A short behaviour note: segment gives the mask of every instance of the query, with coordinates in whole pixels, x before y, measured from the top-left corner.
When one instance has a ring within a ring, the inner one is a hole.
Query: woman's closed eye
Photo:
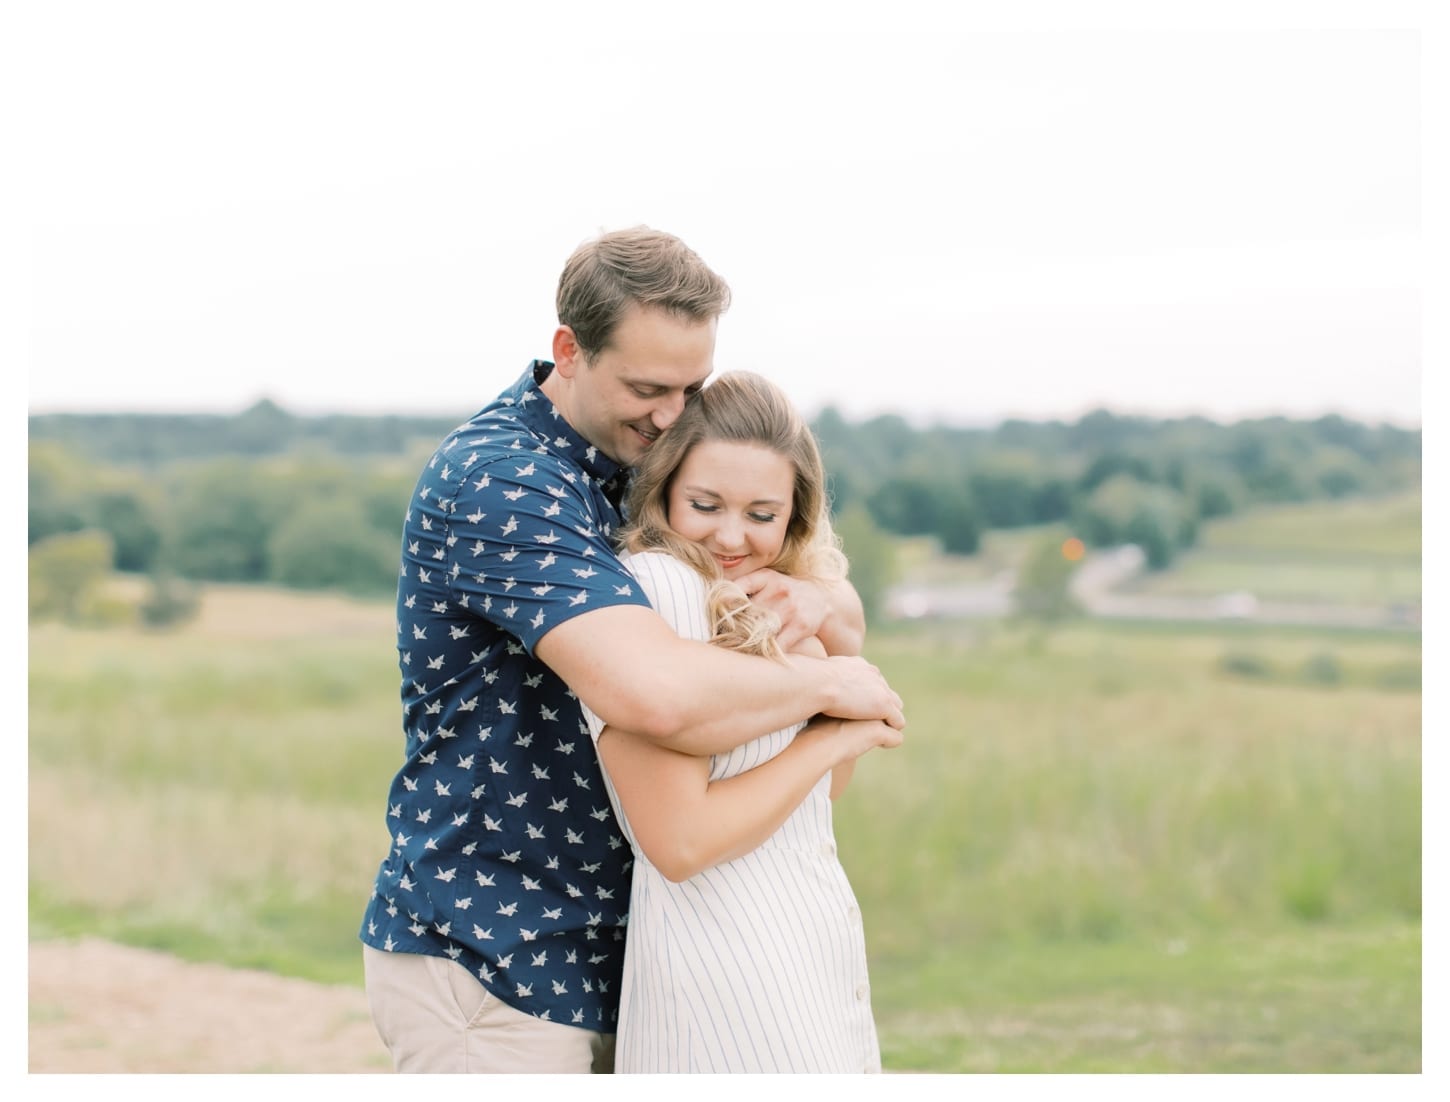
[[[767,524],[774,522],[777,518],[777,514],[771,513],[761,513],[753,512],[746,515],[749,519],[758,523]]]

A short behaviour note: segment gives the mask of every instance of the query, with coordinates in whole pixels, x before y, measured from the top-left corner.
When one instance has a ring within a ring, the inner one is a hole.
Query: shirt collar
[[[607,456],[573,429],[542,390],[541,385],[554,369],[553,361],[534,359],[513,386],[501,396],[514,410],[519,421],[542,437],[549,440],[557,451],[567,456],[600,482],[607,482],[616,476],[627,477],[627,470]]]

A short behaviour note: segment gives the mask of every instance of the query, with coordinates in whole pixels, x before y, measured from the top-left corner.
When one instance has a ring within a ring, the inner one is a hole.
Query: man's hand
[[[790,651],[800,640],[819,635],[831,654],[859,654],[864,625],[859,598],[848,582],[826,582],[789,576],[770,569],[762,569],[741,577],[737,582],[754,603],[775,613],[782,623],[778,638],[783,650]]]
[[[899,730],[906,727],[901,697],[894,692],[876,667],[860,657],[835,656],[824,659],[831,679],[832,702],[822,711],[827,715],[843,719],[880,720]],[[793,662],[822,660],[791,657]]]

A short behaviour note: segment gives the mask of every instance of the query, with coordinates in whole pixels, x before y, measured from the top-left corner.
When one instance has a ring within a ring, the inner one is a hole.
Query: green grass
[[[41,935],[91,933],[188,957],[258,967],[330,982],[360,982],[356,930],[366,889],[386,846],[380,799],[401,758],[395,666],[387,639],[351,641],[309,637],[282,640],[208,639],[203,647],[191,636],[77,631],[47,625],[31,634],[30,836],[32,932]]]
[[[888,1069],[935,1071],[1411,1071],[1419,1069],[1420,735],[1419,637],[1218,626],[1080,624],[1045,635],[1006,625],[929,625],[874,633],[869,653],[908,701],[907,745],[865,758],[837,809],[837,835],[865,916],[875,1007]],[[272,639],[35,627],[30,645],[29,882],[31,937],[96,935],[179,954],[332,982],[361,983],[356,925],[386,839],[382,799],[402,749],[388,610],[380,608],[381,631],[360,637],[323,628]],[[1336,681],[1304,679],[1298,671],[1332,653]],[[1231,653],[1254,655],[1268,673],[1236,673]]]
[[[1169,571],[1146,575],[1128,587],[1130,591],[1156,595],[1204,597],[1245,590],[1267,600],[1364,605],[1419,604],[1422,590],[1421,549],[1421,497],[1418,492],[1389,498],[1259,508],[1203,525],[1197,546],[1181,554]]]
[[[1201,544],[1206,550],[1292,552],[1302,556],[1346,557],[1361,556],[1419,561],[1422,533],[1422,496],[1417,491],[1388,497],[1260,507],[1207,524],[1200,535]]]
[[[1124,589],[1128,592],[1169,596],[1211,597],[1234,592],[1249,592],[1264,600],[1307,603],[1324,602],[1352,605],[1413,604],[1421,600],[1422,578],[1419,560],[1390,560],[1373,556],[1325,561],[1306,561],[1299,553],[1187,551],[1165,572],[1147,575]]]
[[[1273,601],[1359,605],[1417,605],[1421,599],[1421,494],[1415,492],[1386,498],[1259,507],[1202,525],[1196,546],[1180,553],[1169,570],[1144,575],[1125,586],[1123,591],[1169,597],[1211,597],[1242,591]],[[1040,540],[1067,536],[1067,526],[1051,525],[985,532],[979,553],[970,557],[943,554],[936,539],[917,537],[897,540],[898,581],[929,586],[979,585],[1016,568],[1029,548]]]
[[[1418,1020],[1421,989],[1419,925],[1405,923],[1246,935],[1232,932],[1166,939],[1091,944],[1041,943],[1013,951],[962,948],[940,954],[934,968],[923,974],[908,960],[877,956],[873,964],[873,995],[887,1068],[928,1068],[943,1072],[1202,1072],[1407,1072],[1421,1069]]]

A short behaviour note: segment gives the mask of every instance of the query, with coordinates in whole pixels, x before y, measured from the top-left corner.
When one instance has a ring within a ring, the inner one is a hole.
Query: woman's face
[[[714,440],[696,445],[687,455],[670,488],[666,514],[672,530],[714,555],[726,578],[734,580],[759,569],[771,566],[781,553],[792,512],[795,471],[789,460],[765,446]]]

